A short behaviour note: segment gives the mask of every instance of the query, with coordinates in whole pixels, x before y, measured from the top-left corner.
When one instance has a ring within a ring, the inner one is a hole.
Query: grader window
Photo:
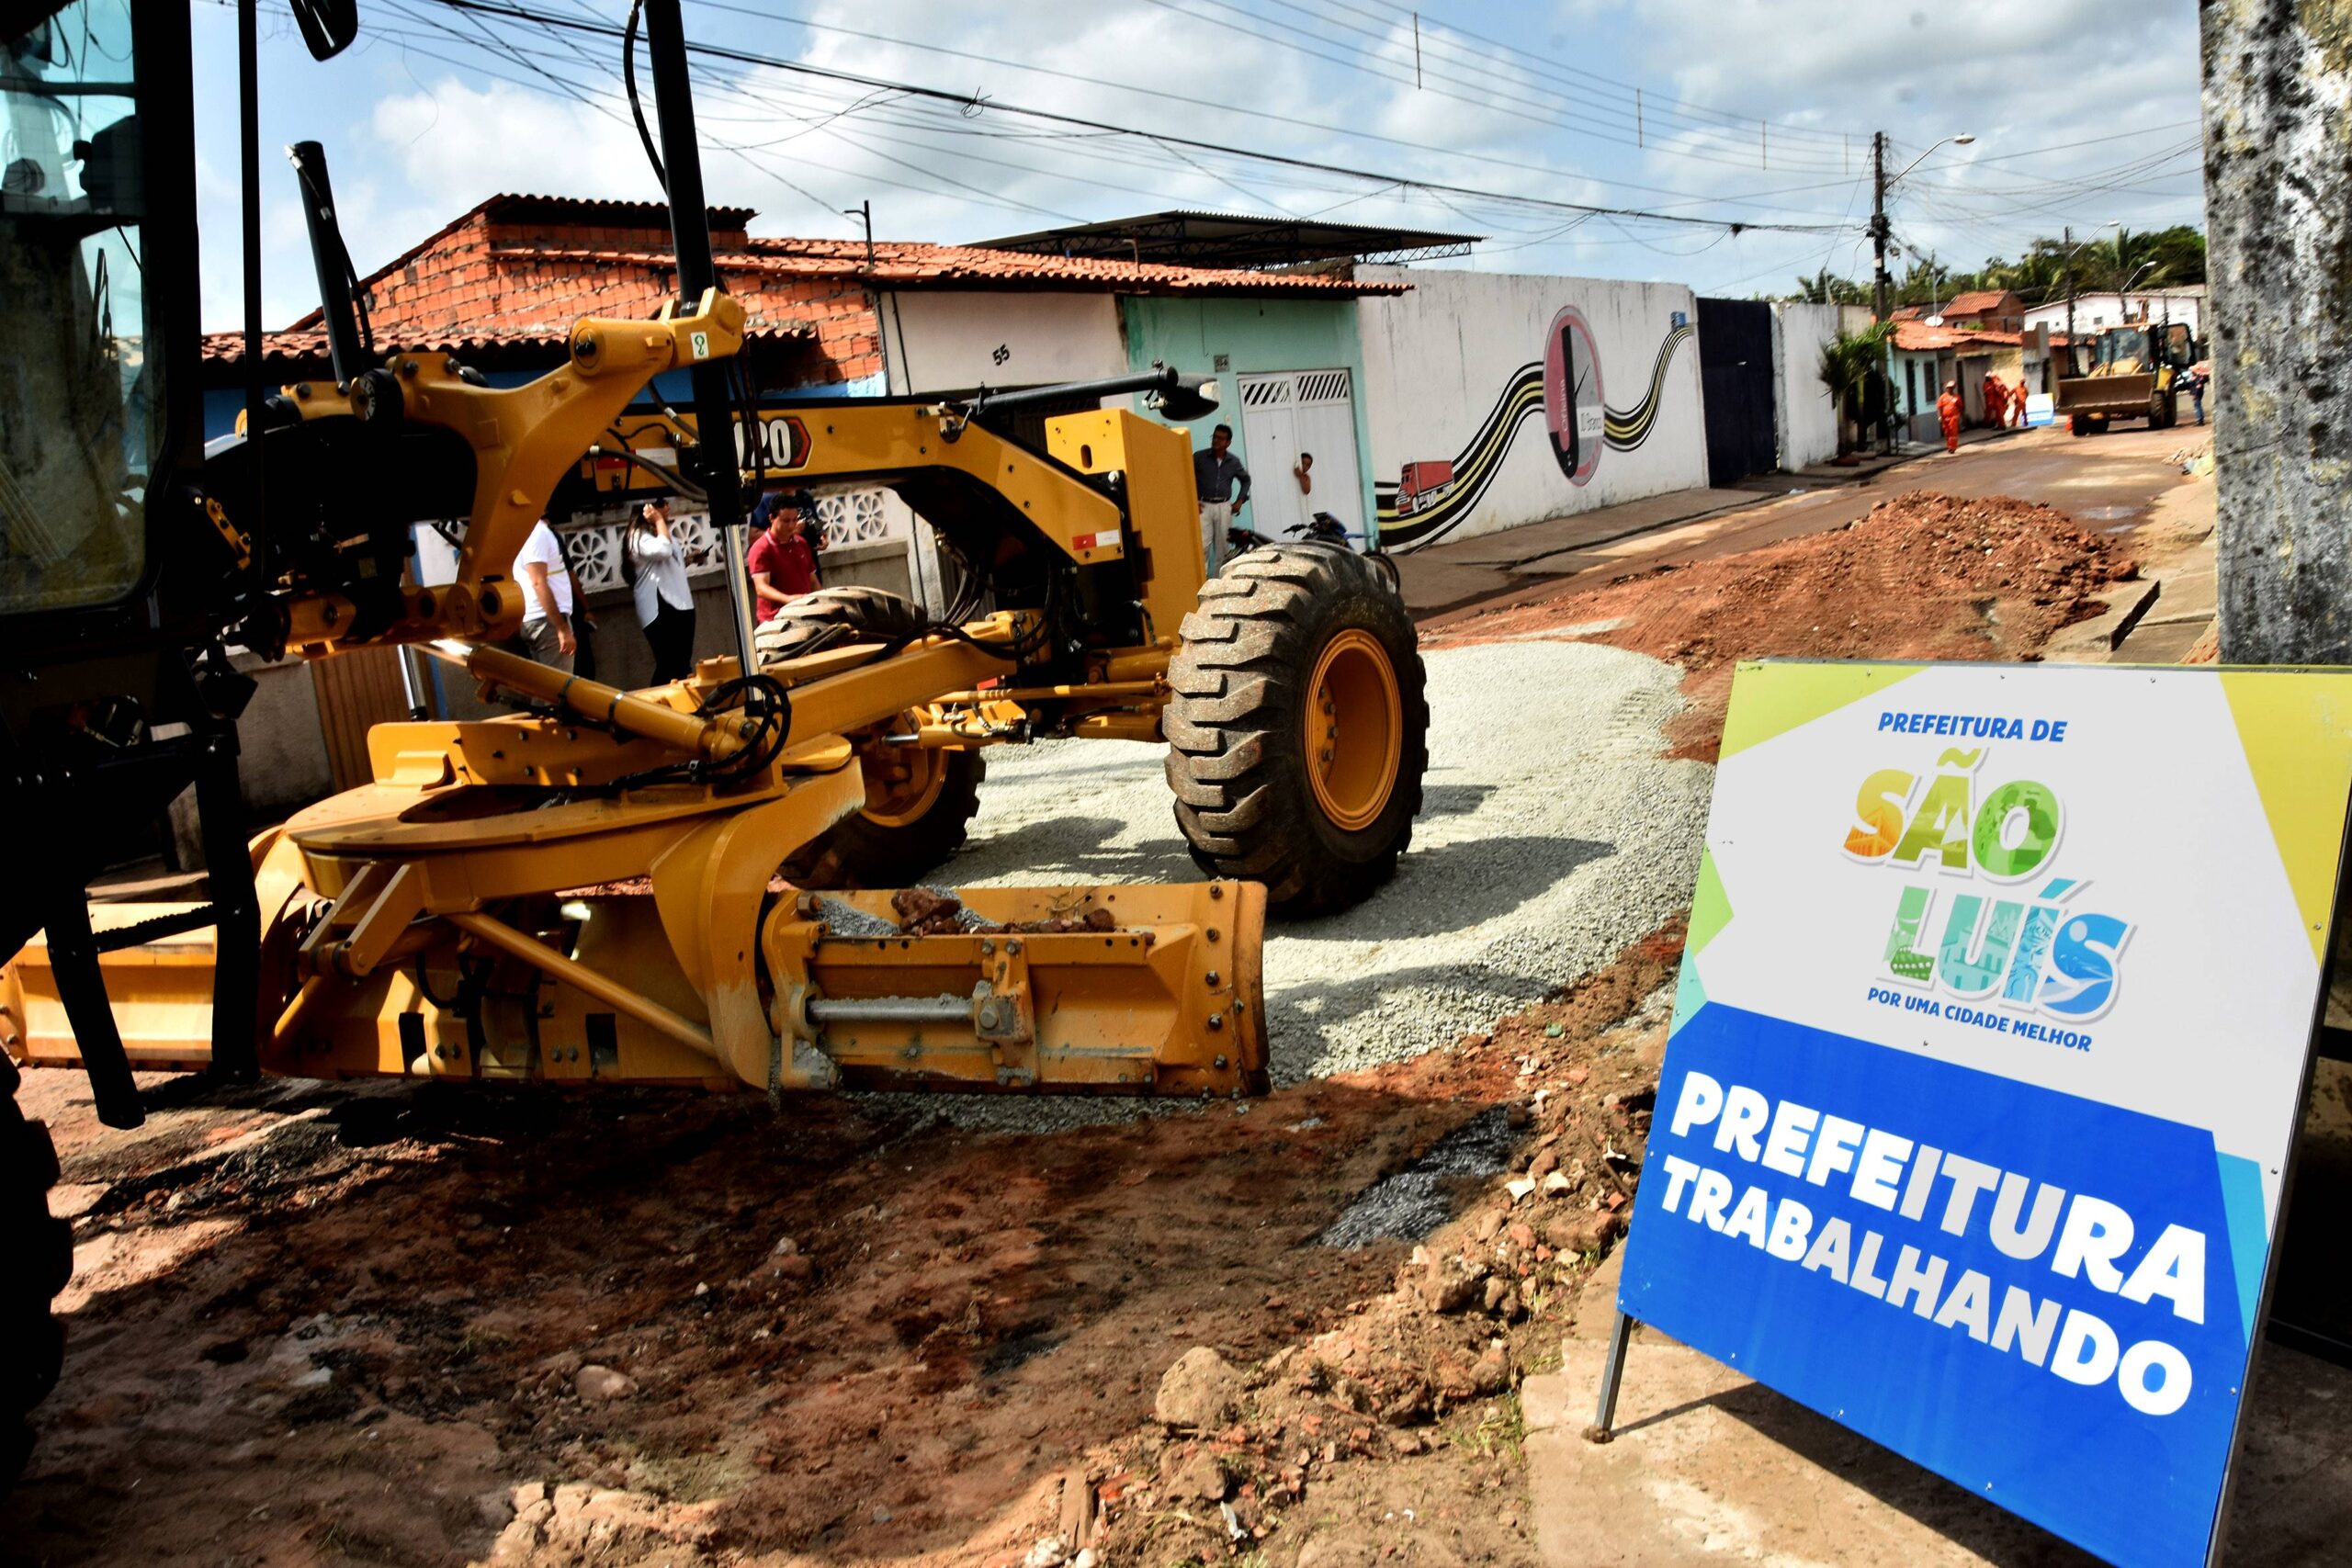
[[[117,601],[136,587],[144,570],[144,491],[161,435],[160,366],[153,355],[141,276],[141,224],[144,211],[138,84],[129,0],[79,0],[25,23],[26,10],[10,6],[0,40],[0,614],[62,608]]]

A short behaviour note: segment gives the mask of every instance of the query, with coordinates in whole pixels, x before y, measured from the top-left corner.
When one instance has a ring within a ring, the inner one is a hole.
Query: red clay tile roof
[[[2014,298],[2012,291],[2001,290],[1966,291],[1954,297],[1944,308],[1942,313],[1948,317],[1955,315],[1976,315],[1995,311]],[[2020,299],[2018,313],[2022,313],[2022,304]]]
[[[2023,333],[1977,330],[1966,327],[1928,327],[1921,321],[1897,321],[1893,341],[1895,349],[1912,352],[1935,352],[1949,349],[1973,349],[2018,348],[2023,345]]]
[[[744,248],[724,250],[716,257],[721,273],[741,272],[789,279],[855,281],[877,288],[938,287],[1043,288],[1143,294],[1390,295],[1405,293],[1411,285],[1315,273],[1204,268],[1048,255],[905,242],[876,242],[869,266],[864,242],[792,238],[752,238]],[[493,247],[490,254],[496,260],[666,268],[673,264],[665,252],[542,244]]]
[[[580,316],[649,317],[674,286],[666,208],[657,204],[501,195],[478,205],[364,279],[379,340],[413,349],[546,339],[557,345]],[[851,382],[881,373],[880,325],[872,297],[878,290],[930,288],[1050,290],[1114,294],[1344,299],[1405,292],[1410,285],[1323,273],[1203,268],[897,242],[852,241],[750,237],[747,209],[712,209],[711,219],[718,274],[743,305],[752,332],[787,331],[813,338],[822,382]],[[208,358],[232,358],[242,348],[208,345]],[[317,311],[291,323],[297,333],[317,328]],[[288,353],[318,352],[289,342]]]
[[[557,225],[574,231],[586,228],[643,230],[667,234],[670,210],[665,203],[572,197],[520,193],[501,193],[489,197],[460,213],[361,280],[363,288],[401,271],[448,236],[476,220],[522,227]],[[715,242],[730,233],[738,236],[757,211],[749,208],[713,208],[707,209]],[[295,330],[317,324],[322,312],[314,308],[290,324]]]

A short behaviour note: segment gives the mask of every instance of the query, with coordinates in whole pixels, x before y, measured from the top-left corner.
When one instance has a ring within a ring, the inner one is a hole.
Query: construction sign
[[[1622,1310],[2107,1559],[2133,1565],[2202,1562],[2218,1524],[2304,1092],[2352,783],[2352,674],[2124,667],[1755,663],[1737,671],[1651,1140],[1623,1269]]]

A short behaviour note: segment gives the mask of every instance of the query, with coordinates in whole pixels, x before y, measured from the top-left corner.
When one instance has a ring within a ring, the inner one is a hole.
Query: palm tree
[[[1873,384],[1883,380],[1886,345],[1896,331],[1894,322],[1877,322],[1858,331],[1841,331],[1820,349],[1819,376],[1838,413],[1839,452],[1850,451],[1860,442],[1849,439],[1849,429],[1860,423]]]
[[[1800,302],[1820,304],[1864,304],[1870,301],[1871,290],[1860,283],[1830,272],[1825,267],[1811,276],[1802,276],[1797,278],[1797,290],[1790,298]]]

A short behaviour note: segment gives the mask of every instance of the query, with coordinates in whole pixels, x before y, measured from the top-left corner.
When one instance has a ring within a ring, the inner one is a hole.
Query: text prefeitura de
[[[1820,1188],[1835,1186],[1858,1202],[1960,1236],[1981,1231],[2001,1255],[2024,1264],[2046,1258],[2051,1271],[2137,1303],[2163,1298],[2180,1321],[2205,1323],[2205,1234],[2170,1224],[2127,1274],[2120,1263],[2133,1248],[2134,1222],[2120,1205],[2060,1188],[1787,1100],[1772,1102],[1758,1090],[1693,1071],[1684,1077],[1669,1124],[1672,1137],[1695,1143],[1711,1125],[1713,1150]],[[1666,1153],[1662,1209],[1836,1281],[2086,1387],[2113,1381],[2129,1405],[2149,1416],[2169,1416],[2188,1402],[2192,1382],[2188,1359],[2169,1343],[2148,1338],[2125,1347],[2106,1320],[1969,1269],[1953,1277],[1948,1260],[1904,1244],[1889,1265],[1883,1235],[1834,1215],[1817,1224],[1808,1204],[1748,1185],[1691,1159]]]
[[[2031,719],[1969,715],[1918,713],[1888,710],[1881,713],[1876,730],[1881,732],[1941,736],[1988,740],[2028,740],[2057,743],[2065,740],[2069,720],[2043,718]]]

